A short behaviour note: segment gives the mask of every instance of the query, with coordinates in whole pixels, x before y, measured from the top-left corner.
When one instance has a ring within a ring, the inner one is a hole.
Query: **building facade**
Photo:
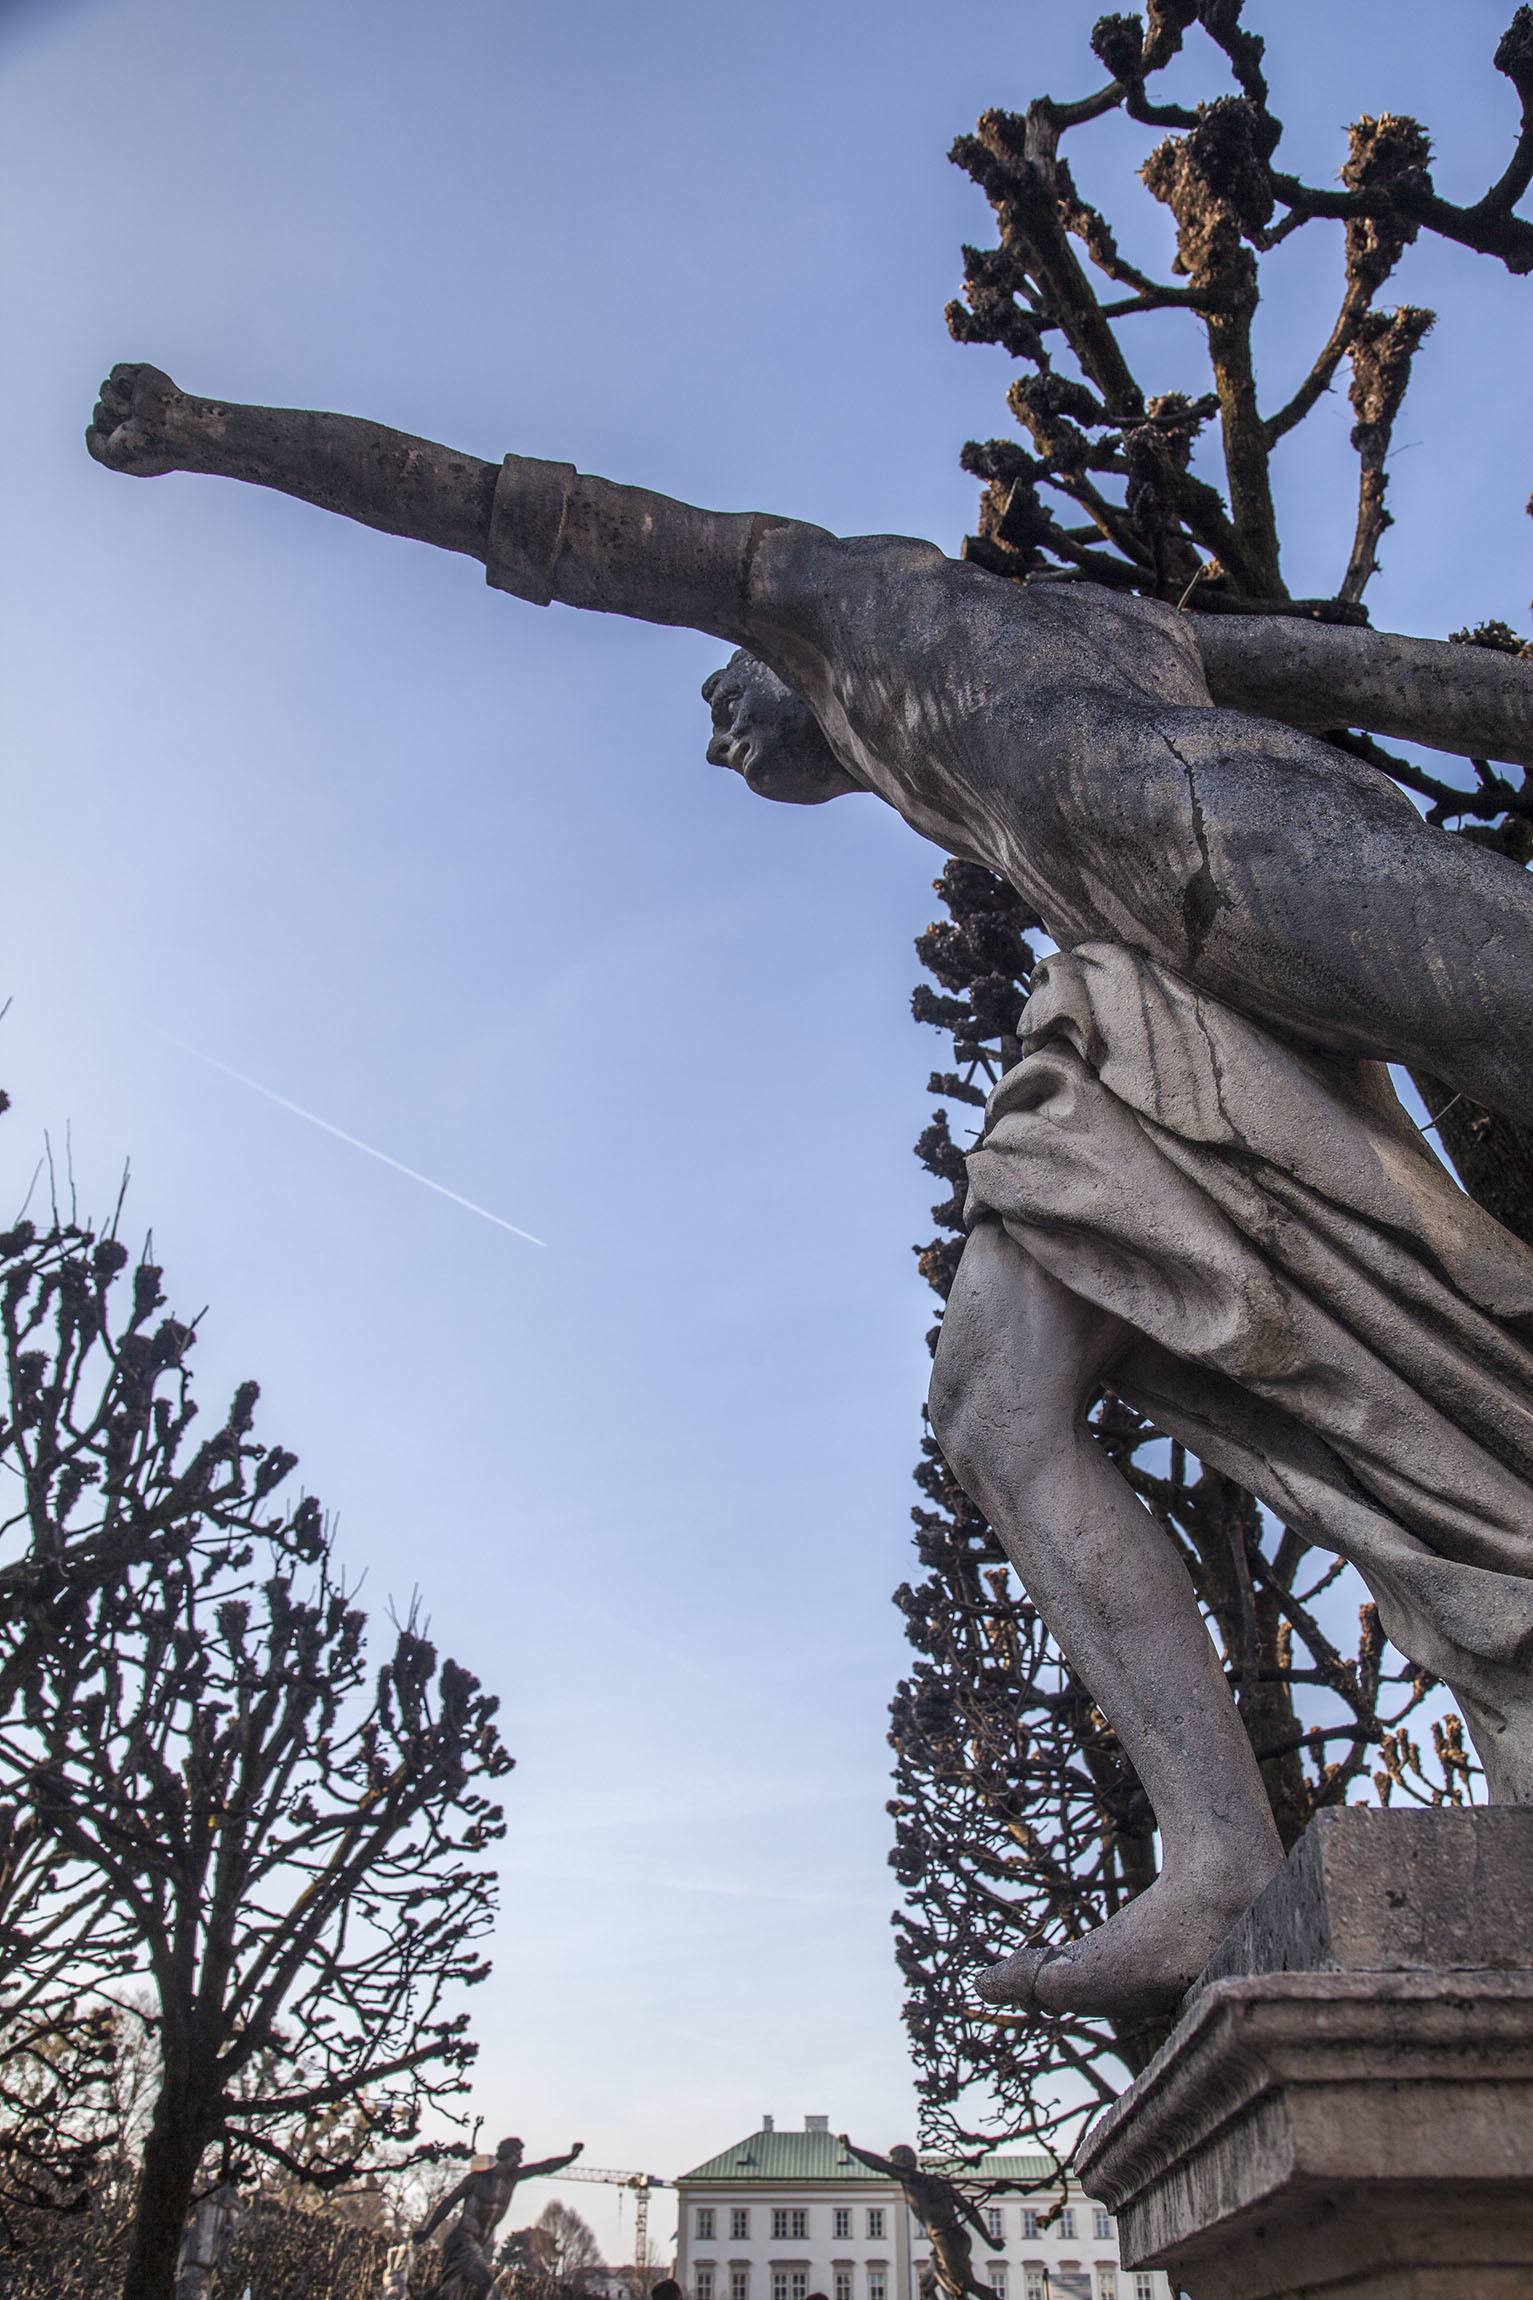
[[[759,2130],[679,2178],[676,2276],[688,2300],[917,2300],[928,2247],[898,2185],[871,2172],[840,2148],[825,2116],[810,2116],[800,2130],[781,2130],[766,2116]],[[975,2240],[975,2270],[1001,2300],[1171,2300],[1163,2273],[1122,2269],[1112,2217],[1072,2185],[1062,2210],[1049,2219],[1057,2188],[1032,2196],[1006,2193],[980,2209],[1001,2248],[991,2251]],[[1050,2166],[1044,2157],[1004,2152],[991,2155],[966,2175],[977,2185],[989,2180],[1047,2181]]]

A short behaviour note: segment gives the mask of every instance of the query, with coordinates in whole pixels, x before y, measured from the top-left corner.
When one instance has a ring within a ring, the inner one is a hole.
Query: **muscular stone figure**
[[[715,728],[708,755],[761,795],[798,804],[875,792],[925,836],[1010,878],[1060,947],[1038,973],[1020,1028],[1022,1059],[997,1086],[971,1167],[970,1237],[946,1313],[931,1406],[943,1448],[1126,1748],[1157,1814],[1163,1866],[1155,1885],[1083,1941],[1027,1945],[978,1984],[992,2001],[1110,2013],[1174,2003],[1281,1858],[1255,1762],[1174,1549],[1089,1435],[1083,1411],[1103,1381],[1366,1577],[1394,1643],[1454,1688],[1497,1798],[1533,1798],[1533,1256],[1462,1195],[1424,1146],[1389,1089],[1385,1060],[1417,1064],[1492,1109],[1533,1120],[1533,885],[1508,860],[1428,826],[1388,780],[1301,730],[1317,719],[1458,741],[1466,650],[1352,632],[1245,640],[1156,603],[1074,583],[1016,587],[906,538],[839,538],[791,518],[713,514],[527,458],[494,465],[351,418],[199,401],[149,367],[109,377],[87,438],[99,462],[129,474],[197,471],[249,480],[484,562],[490,583],[523,597],[698,627],[738,650],[705,687]],[[1497,755],[1533,756],[1524,667],[1497,659],[1473,677],[1497,692]],[[1215,704],[1217,693],[1293,717],[1295,726]],[[1334,677],[1320,702],[1308,657],[1319,647]],[[1243,685],[1241,647],[1268,651]]]
[[[1003,2241],[991,2237],[976,2206],[953,2181],[921,2165],[915,2151],[906,2144],[895,2145],[887,2158],[859,2148],[841,2133],[839,2144],[868,2168],[899,2183],[914,2216],[927,2235],[930,2247],[929,2281],[950,2300],[995,2300],[994,2288],[980,2281],[973,2271],[972,2238],[964,2225],[966,2219],[984,2243],[994,2249],[1004,2249]]]
[[[516,2136],[501,2140],[493,2164],[464,2178],[441,2201],[414,2237],[416,2244],[426,2242],[452,2211],[461,2206],[460,2217],[443,2242],[441,2273],[426,2300],[485,2300],[494,2285],[493,2237],[520,2183],[561,2171],[581,2154],[583,2144],[576,2142],[567,2154],[528,2165],[523,2162],[523,2141]]]

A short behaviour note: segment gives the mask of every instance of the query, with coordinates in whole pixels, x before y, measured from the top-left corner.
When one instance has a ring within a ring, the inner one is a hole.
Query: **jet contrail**
[[[182,1051],[321,1130],[468,1211],[527,1242],[546,1248],[547,1242],[374,1147],[218,1059],[163,1030],[158,1033]]]

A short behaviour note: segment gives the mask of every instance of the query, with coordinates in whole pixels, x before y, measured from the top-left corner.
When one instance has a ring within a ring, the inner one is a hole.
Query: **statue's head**
[[[757,794],[786,803],[817,804],[862,787],[840,766],[811,710],[774,673],[742,649],[704,683],[702,693],[712,712],[714,733],[706,755],[712,764],[733,768]]]
[[[516,2164],[522,2159],[524,2144],[520,2137],[511,2136],[503,2139],[498,2145],[496,2153],[497,2161],[504,2164]]]
[[[890,2149],[889,2157],[890,2162],[904,2169],[914,2170],[918,2168],[918,2160],[915,2150],[907,2144],[897,2144]]]

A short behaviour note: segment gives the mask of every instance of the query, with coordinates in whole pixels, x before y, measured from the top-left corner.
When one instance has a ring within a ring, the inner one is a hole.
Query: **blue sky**
[[[1090,86],[1090,6],[1021,0],[777,0],[765,7],[601,0],[272,0],[253,10],[169,0],[64,0],[0,13],[9,204],[4,645],[11,771],[1,1196],[20,1197],[46,1129],[70,1128],[82,1199],[104,1208],[124,1158],[180,1307],[208,1306],[200,1382],[210,1398],[256,1373],[267,1433],[297,1450],[376,1606],[420,1588],[439,1639],[501,1693],[516,1755],[496,1979],[478,1996],[479,2108],[541,2152],[583,2136],[591,2162],[674,2173],[757,2122],[822,2110],[880,2147],[911,2130],[888,1922],[885,1702],[906,1653],[887,1593],[903,1576],[929,1302],[908,1247],[929,1232],[930,1185],[910,1156],[939,1042],[908,1020],[913,954],[941,858],[875,805],[773,809],[703,763],[711,640],[496,597],[469,563],[368,533],[270,495],[186,478],[128,483],[91,465],[79,440],[98,379],[115,359],[150,358],[193,391],[362,412],[493,457],[513,447],[692,498],[958,543],[973,514],[960,443],[1006,429],[1003,355],[952,346],[941,313],[989,211],[944,154],[983,106]],[[1526,626],[1523,292],[1486,261],[1427,248],[1409,258],[1398,293],[1443,310],[1402,429],[1376,620],[1427,633],[1496,613]],[[1416,110],[1437,128],[1442,188],[1470,195],[1502,164],[1514,104],[1488,62],[1506,10],[1475,0],[1291,0],[1255,8],[1298,159],[1330,175],[1358,110]],[[1342,396],[1295,443],[1280,475],[1295,589],[1332,588],[1351,530]],[[1328,325],[1337,249],[1321,232],[1275,267],[1264,338],[1275,377]],[[197,1049],[543,1239],[532,1247],[278,1108],[186,1049]],[[1122,214],[1143,136],[1108,123],[1081,172]]]

